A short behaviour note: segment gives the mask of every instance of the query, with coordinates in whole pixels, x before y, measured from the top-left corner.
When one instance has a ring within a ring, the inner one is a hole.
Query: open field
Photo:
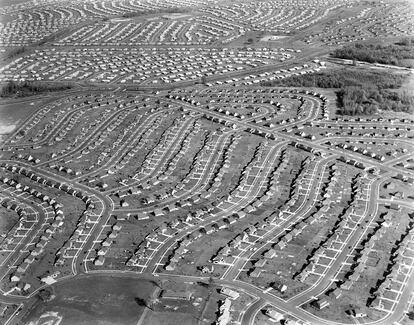
[[[11,133],[17,126],[20,123],[26,118],[30,116],[37,109],[36,104],[38,103],[31,101],[25,101],[27,102],[18,103],[12,104],[14,103],[0,105],[0,113],[1,129],[0,133],[2,134]]]
[[[48,302],[38,301],[31,307],[30,314],[24,321],[25,323],[36,324],[37,320],[42,319],[42,315],[49,313],[56,313],[56,317],[62,317],[61,324],[89,324],[93,323],[100,324],[136,324],[140,317],[144,308],[136,303],[135,298],[146,298],[150,296],[154,288],[150,283],[133,279],[113,277],[111,276],[99,276],[74,280],[70,280],[64,283],[51,287],[55,298]]]

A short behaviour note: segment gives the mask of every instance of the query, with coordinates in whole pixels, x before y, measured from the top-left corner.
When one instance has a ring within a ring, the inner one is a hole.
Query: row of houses
[[[222,89],[209,89],[200,93],[196,91],[191,91],[184,94],[178,91],[169,93],[166,98],[183,101],[195,106],[203,106],[210,110],[232,119],[239,121],[246,120],[249,116],[253,117],[260,113],[252,112],[245,113],[246,110],[257,107],[258,104],[266,104],[265,108],[269,111],[260,118],[256,118],[252,123],[271,128],[277,125],[281,125],[294,122],[307,115],[313,107],[313,103],[309,102],[307,96],[317,99],[317,103],[321,102],[321,109],[325,111],[328,101],[327,97],[321,94],[304,90],[289,90],[282,93],[274,90],[270,91],[266,89],[254,91],[246,89],[234,88],[224,90]],[[300,106],[294,117],[288,118],[286,114],[278,115],[286,111],[286,107],[279,102],[279,98],[291,98],[300,101]],[[205,113],[205,117],[220,123],[226,124],[226,119],[222,119],[209,113]],[[221,103],[225,103],[228,108],[223,109]],[[280,94],[276,95],[275,92]]]
[[[128,84],[140,84],[144,83],[159,84],[169,84],[184,81],[199,80],[203,77],[222,75],[264,65],[273,63],[266,51],[254,49],[248,50],[193,48],[154,49],[110,48],[95,47],[69,50],[55,49],[39,50],[16,59],[0,72],[0,80],[28,81],[35,80],[88,81],[94,83],[107,83],[116,82]]]
[[[90,232],[92,228],[89,224],[97,222],[99,215],[94,214],[95,205],[90,197],[79,190],[75,190],[66,184],[53,181],[37,175],[33,172],[23,167],[19,167],[6,163],[1,163],[0,166],[13,173],[17,173],[27,177],[43,185],[58,189],[83,201],[86,205],[87,210],[82,215],[78,222],[76,228],[70,238],[61,248],[56,255],[59,257],[55,264],[58,265],[62,265],[64,261],[61,259],[64,257],[74,257],[71,255],[65,255],[67,249],[80,249],[86,240],[87,236],[80,237],[85,234],[82,232],[87,228]],[[49,241],[55,232],[62,227],[64,218],[62,210],[60,209],[62,206],[56,202],[56,200],[26,186],[21,189],[33,195],[34,195],[39,199],[51,205],[55,214],[54,218],[49,226],[45,231],[45,235]],[[42,241],[36,249],[38,250],[37,255],[41,254],[46,244],[45,239],[41,239]],[[4,182],[8,183],[20,188],[22,186],[13,180],[3,179]],[[28,266],[25,265],[22,268],[23,272]]]
[[[310,217],[306,220],[300,220],[295,224],[291,225],[276,241],[270,248],[265,250],[257,260],[252,264],[252,268],[248,271],[248,275],[254,278],[259,276],[265,270],[264,268],[269,260],[273,259],[277,254],[279,250],[283,250],[293,239],[301,234],[306,226],[314,222],[314,220]],[[285,214],[292,211],[294,205],[299,198],[299,192],[303,184],[301,181],[305,175],[315,167],[315,162],[311,162],[307,159],[305,159],[302,164],[302,171],[297,174],[296,180],[293,178],[292,187],[288,199],[278,214],[269,216],[265,221],[272,224],[285,217]],[[277,287],[278,291],[283,292],[288,288],[282,285]],[[304,197],[303,193],[300,194]]]
[[[24,293],[32,286],[29,284],[22,281],[28,269],[44,251],[46,246],[50,241],[55,233],[63,226],[65,217],[62,210],[62,205],[58,203],[55,199],[48,196],[28,186],[24,186],[13,180],[5,177],[1,179],[3,183],[15,188],[20,191],[26,192],[31,196],[46,205],[44,223],[34,239],[31,240],[34,245],[29,247],[26,257],[19,258],[15,271],[11,273],[9,279],[11,283],[17,283],[15,289],[19,292]],[[29,221],[22,218],[21,230],[24,232],[18,236],[26,236],[32,228],[33,224],[38,222],[40,220],[31,220],[30,224],[23,221]],[[14,210],[24,217],[27,213],[16,204],[10,204],[6,201],[2,201],[2,205]],[[4,164],[1,168],[5,168]]]
[[[345,143],[339,143],[334,146],[341,149],[345,149],[349,151],[356,152],[379,161],[383,161],[385,160],[385,156],[383,155],[377,154],[361,147],[358,147],[354,145],[349,145]]]
[[[229,79],[206,83],[206,85],[210,87],[216,85],[223,85],[244,86],[260,85],[261,84],[267,85],[271,85],[273,81],[288,78],[294,76],[303,76],[307,74],[317,73],[324,69],[326,69],[326,65],[316,66],[312,66],[312,62],[304,65],[306,68],[302,66],[294,66],[292,71],[288,71],[284,69],[281,70],[269,71],[256,74],[251,74],[248,76],[240,78],[238,77],[234,77]],[[286,61],[283,57],[280,61]],[[309,67],[311,64],[311,68]]]
[[[98,266],[102,266],[105,262],[105,257],[108,253],[113,242],[118,236],[121,229],[122,229],[122,225],[116,223],[111,226],[110,230],[100,242],[97,248],[95,248],[95,256],[93,257],[93,261],[94,265]]]
[[[111,164],[107,171],[107,176],[115,174],[119,170],[123,169],[142,149],[160,126],[169,118],[169,114],[165,114],[165,116],[161,116],[157,115],[153,120],[152,118],[144,128],[137,127],[139,122],[142,118],[142,116],[137,119],[131,124],[127,127],[125,136],[129,135],[128,140],[131,144],[124,150],[121,156],[117,159],[115,163]],[[100,183],[103,184],[101,178],[93,178],[90,182],[99,180]],[[103,191],[107,186],[101,186],[97,184]]]
[[[319,260],[319,256],[325,253],[325,247],[330,247],[333,242],[337,240],[342,240],[341,236],[348,237],[350,230],[356,227],[356,225],[352,219],[351,215],[358,215],[360,216],[364,214],[365,206],[363,203],[367,198],[365,191],[360,190],[366,186],[368,179],[361,176],[357,175],[352,184],[351,200],[345,211],[339,215],[337,220],[324,239],[324,240],[319,243],[319,247],[313,250],[308,256],[305,263],[297,274],[295,274],[295,278],[302,282],[306,281],[309,275],[315,271],[316,265]]]
[[[144,265],[149,256],[151,256],[153,249],[153,243],[157,243],[164,242],[169,237],[174,236],[185,231],[190,227],[196,225],[212,214],[214,208],[205,208],[207,207],[197,210],[184,216],[179,217],[168,222],[162,224],[157,228],[146,236],[145,240],[140,243],[132,256],[127,259],[126,264],[128,266],[135,266]],[[179,243],[186,247],[195,239],[205,234],[210,233],[220,228],[220,224],[213,224],[204,226],[188,235]],[[168,209],[173,209],[172,211],[176,209],[174,205],[170,205]]]
[[[412,257],[408,257],[407,254],[412,248],[412,236],[410,232],[414,229],[414,214],[411,214],[409,223],[400,238],[396,240],[391,251],[391,255],[385,271],[382,276],[382,278],[377,281],[376,286],[372,290],[372,295],[368,301],[368,305],[372,308],[377,308],[381,309],[381,299],[388,290],[392,290],[393,282],[396,282],[399,287],[401,276],[406,276],[406,270],[404,270],[408,263],[412,262]]]
[[[320,41],[327,45],[336,45],[365,40],[372,37],[400,37],[412,34],[413,29],[412,24],[405,23],[412,20],[412,15],[407,4],[402,3],[396,6],[390,3],[379,2],[372,6],[363,9],[356,15],[338,20],[335,27],[325,28],[322,33],[316,34],[312,34],[307,40],[307,42],[316,41]]]
[[[181,19],[179,23],[175,20],[167,20],[162,17],[158,18],[144,21],[137,23],[131,20],[123,21],[116,20],[84,26],[77,30],[73,33],[53,43],[56,46],[65,46],[69,45],[80,46],[125,46],[148,45],[205,45],[210,44],[221,37],[225,36],[223,29],[218,29],[214,27],[207,21],[199,22]]]
[[[346,273],[344,279],[337,287],[341,290],[350,290],[353,284],[358,280],[365,269],[367,263],[369,258],[369,254],[371,253],[375,245],[376,241],[380,240],[387,230],[387,227],[390,226],[390,222],[391,217],[388,213],[380,218],[367,239],[361,242],[362,247],[357,253],[354,258],[354,262],[351,266],[350,271]]]
[[[377,123],[386,124],[398,125],[401,127],[405,127],[408,131],[411,130],[411,126],[414,125],[414,121],[413,119],[405,118],[395,118],[373,117],[349,117],[351,118],[338,116],[331,119],[331,120],[335,122],[348,123],[358,123],[379,124]],[[383,128],[373,125],[369,127],[374,127],[374,129],[379,128]]]

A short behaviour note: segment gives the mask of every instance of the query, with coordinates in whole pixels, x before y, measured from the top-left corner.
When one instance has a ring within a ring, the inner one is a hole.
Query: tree
[[[145,299],[138,297],[137,297],[134,299],[136,303],[140,306],[148,308],[152,310],[152,306],[150,306]]]
[[[53,299],[53,295],[51,290],[49,289],[44,289],[40,290],[37,296],[41,301],[46,302],[47,302]]]

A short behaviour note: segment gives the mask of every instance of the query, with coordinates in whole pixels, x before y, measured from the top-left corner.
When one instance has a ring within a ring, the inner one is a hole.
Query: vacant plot
[[[196,317],[190,314],[173,312],[150,312],[144,320],[142,324],[161,325],[174,325],[178,324],[183,325],[193,325],[197,323]]]
[[[8,210],[4,207],[0,207],[0,234],[4,234],[11,230],[18,221],[18,215],[14,211]]]
[[[36,102],[24,102],[22,103],[0,104],[0,135],[9,133],[13,131],[18,124],[18,123],[22,121],[27,117],[34,113],[37,108]]]
[[[24,324],[35,323],[43,315],[47,313],[53,312],[63,319],[60,325],[104,324],[108,325],[113,324],[136,324],[145,308],[137,303],[136,298],[147,299],[151,294],[154,287],[150,282],[127,278],[106,275],[104,276],[92,276],[80,279],[73,279],[53,287],[56,298],[48,302],[38,301],[34,305],[24,320]]]

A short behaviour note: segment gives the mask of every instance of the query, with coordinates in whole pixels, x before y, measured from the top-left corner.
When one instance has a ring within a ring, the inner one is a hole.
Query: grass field
[[[14,225],[18,222],[18,216],[16,212],[7,209],[3,207],[0,207],[0,234],[6,233],[12,229]],[[0,243],[2,240],[1,238]]]
[[[197,324],[197,320],[196,320],[195,316],[186,313],[168,312],[149,312],[146,317],[143,321],[143,325],[147,324],[156,325],[193,325]]]
[[[0,136],[6,134],[11,133],[19,123],[35,112],[38,107],[35,102],[25,102],[21,103],[5,104],[0,104]],[[35,103],[32,106],[31,103]]]
[[[37,301],[23,320],[23,324],[40,324],[39,320],[46,315],[53,313],[55,319],[62,318],[60,325],[78,325],[95,324],[116,325],[120,324],[127,325],[137,323],[144,309],[144,308],[136,303],[135,298],[140,298],[145,299],[149,297],[155,287],[150,282],[127,278],[106,275],[104,276],[91,276],[86,278],[70,280],[61,284],[57,284],[53,288],[56,298],[49,302]]]

